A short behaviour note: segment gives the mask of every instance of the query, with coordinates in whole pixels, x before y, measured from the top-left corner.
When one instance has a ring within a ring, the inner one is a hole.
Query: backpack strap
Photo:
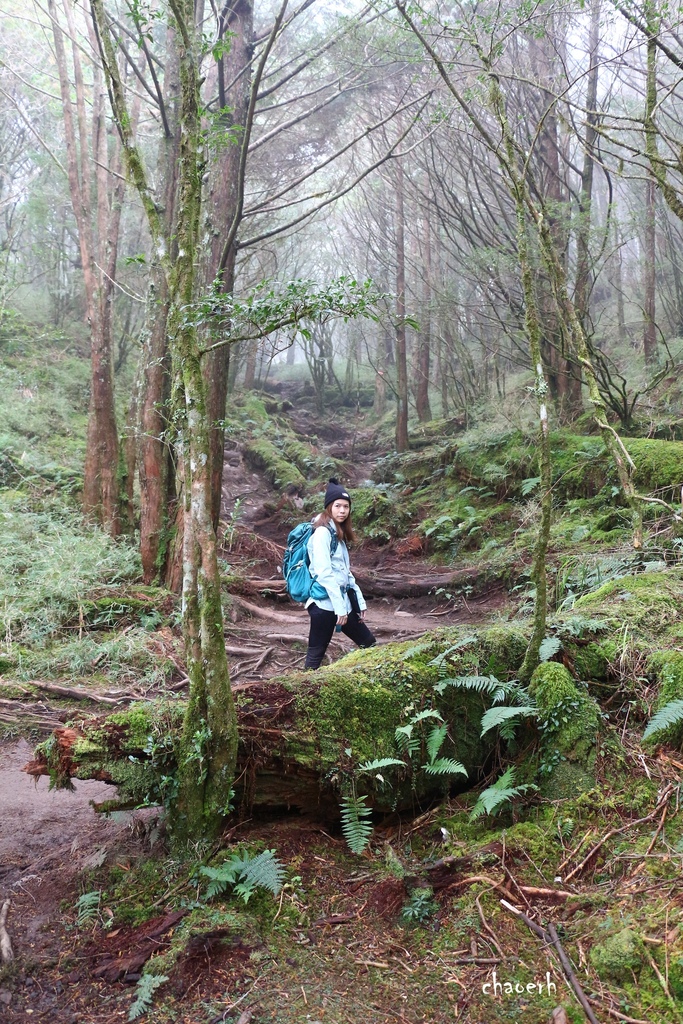
[[[330,552],[330,556],[333,556],[335,553],[339,543],[337,535],[336,530],[331,524],[328,524],[328,529],[331,535]]]

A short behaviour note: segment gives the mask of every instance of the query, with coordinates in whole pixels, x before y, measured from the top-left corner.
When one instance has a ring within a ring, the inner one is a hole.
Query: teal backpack
[[[323,587],[315,582],[310,571],[310,564],[307,547],[308,542],[314,531],[311,521],[300,524],[293,529],[288,536],[286,549],[283,557],[282,572],[288,594],[295,602],[304,603],[312,596],[326,599],[327,593]],[[330,526],[331,540],[330,555],[334,554],[338,544],[336,533]],[[313,593],[315,586],[321,593]]]

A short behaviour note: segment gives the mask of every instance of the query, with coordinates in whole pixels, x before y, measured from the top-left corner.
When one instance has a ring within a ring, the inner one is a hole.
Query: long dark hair
[[[339,524],[334,521],[331,514],[332,502],[317,517],[314,521],[315,527],[323,526],[327,527],[332,526],[335,528],[336,534],[339,541],[343,541],[347,544],[356,540],[351,521],[351,509],[347,518],[343,524]]]

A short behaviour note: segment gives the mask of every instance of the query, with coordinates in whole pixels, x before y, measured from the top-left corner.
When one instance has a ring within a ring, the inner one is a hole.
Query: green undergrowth
[[[377,462],[375,493],[360,495],[359,518],[364,530],[369,526],[372,538],[384,540],[412,530],[422,541],[422,549],[438,557],[458,557],[465,565],[473,552],[497,566],[501,574],[521,557],[531,559],[538,519],[538,449],[536,435],[515,431],[488,435],[476,429],[402,454],[392,454]],[[617,549],[628,559],[631,534],[630,514],[621,497],[616,472],[599,438],[558,430],[551,434],[554,508],[551,536],[550,560],[562,576],[564,560],[574,564],[579,576],[583,559],[589,562],[599,550]],[[629,438],[627,444],[636,466],[635,483],[642,493],[677,503],[683,481],[683,454],[678,443],[648,438]],[[664,507],[651,504],[642,507],[647,528],[652,524],[653,539],[646,546],[656,557],[675,561],[681,548],[681,530],[675,521],[667,522]]]
[[[85,451],[85,433],[89,396],[89,363],[76,352],[68,339],[57,331],[17,322],[0,349],[0,485],[23,488],[40,487],[42,492],[76,493],[82,485],[82,467]]]
[[[627,827],[636,818],[654,811],[660,785],[630,761],[627,774],[603,777],[600,786],[565,800],[545,798],[506,810],[494,820],[470,818],[471,794],[459,795],[407,830],[391,827],[372,841],[361,863],[322,831],[302,830],[299,822],[244,826],[244,833],[259,836],[257,845],[229,842],[219,849],[197,850],[185,864],[169,858],[158,848],[137,862],[113,853],[106,864],[82,877],[81,889],[97,895],[97,918],[86,923],[107,944],[106,934],[179,909],[185,913],[144,967],[145,975],[170,979],[155,1000],[154,1020],[194,1019],[198,1012],[190,1004],[188,980],[199,969],[221,973],[222,986],[211,1005],[214,1016],[241,997],[240,1009],[286,1024],[356,1007],[367,987],[378,1006],[398,1005],[405,994],[438,1024],[445,1024],[457,1014],[449,993],[476,1018],[495,1024],[519,1020],[548,1021],[559,1004],[573,1024],[585,1018],[570,997],[558,962],[527,926],[504,909],[493,883],[533,887],[527,898],[537,924],[555,923],[565,952],[580,971],[580,982],[601,1020],[605,1003],[629,1017],[658,1024],[679,1019],[672,1001],[682,999],[683,915],[676,899],[681,855],[645,857],[654,836],[655,822]],[[245,849],[261,850],[265,844],[274,847],[287,872],[280,897],[258,892],[246,905],[234,891],[210,896],[201,867],[216,868]],[[683,823],[673,797],[665,830],[658,838],[653,853],[680,848]],[[491,998],[492,971],[501,982],[553,981],[554,989]],[[566,884],[562,876],[578,865],[591,847],[604,838],[597,855],[574,880]],[[548,901],[533,893],[536,887],[569,889],[573,895]],[[462,958],[475,950],[479,958],[496,957],[495,965],[468,965]],[[656,972],[666,977],[671,998],[664,993]],[[635,897],[629,875],[639,866]],[[431,867],[445,858],[449,865],[433,873]],[[266,975],[268,986],[254,986],[254,979]],[[399,970],[394,961],[400,957],[409,970]],[[458,990],[448,982],[457,975]]]
[[[111,685],[158,685],[173,672],[173,663],[165,652],[167,645],[175,646],[174,634],[167,628],[176,623],[176,599],[162,588],[141,585],[139,556],[133,544],[124,538],[114,541],[100,529],[84,522],[81,515],[55,498],[38,501],[27,493],[6,491],[0,495],[0,676],[18,680],[40,679],[82,683],[105,689]],[[162,652],[151,643],[153,631],[167,627]]]
[[[114,600],[125,604],[126,598],[118,593],[119,589],[140,575],[139,557],[133,546],[124,542],[116,542],[98,528],[85,524],[80,514],[57,502],[36,504],[26,494],[5,491],[0,497],[0,612],[5,635],[17,640],[46,638],[63,626],[73,623],[82,625],[106,612],[105,605],[96,603],[107,601],[106,587]],[[100,595],[96,598],[90,597],[96,587]]]

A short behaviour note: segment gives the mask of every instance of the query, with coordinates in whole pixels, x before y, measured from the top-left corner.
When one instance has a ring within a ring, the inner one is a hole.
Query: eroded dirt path
[[[6,969],[7,978],[0,982],[0,1017],[8,1022],[53,1021],[63,1024],[83,1024],[90,1019],[108,1021],[108,1017],[95,1018],[72,1011],[71,1004],[77,1000],[75,987],[69,997],[68,987],[85,982],[86,1002],[90,1001],[89,974],[69,952],[74,940],[65,926],[71,925],[73,904],[78,895],[85,872],[124,851],[130,836],[131,815],[106,818],[94,813],[90,802],[111,799],[112,788],[104,783],[75,781],[73,792],[49,790],[48,778],[35,781],[20,770],[32,756],[32,747],[23,739],[0,745],[0,904],[10,899],[7,926],[17,962]]]
[[[301,510],[302,500],[278,496],[263,474],[246,465],[238,443],[230,439],[226,445],[222,511],[223,560],[247,582],[235,599],[230,623],[225,626],[232,677],[235,682],[264,678],[304,665],[309,616],[286,597],[279,568],[288,531],[287,516]],[[381,547],[360,547],[352,552],[352,567],[368,603],[367,622],[380,642],[410,639],[436,627],[452,624],[482,624],[510,607],[509,596],[502,585],[488,585],[466,599],[459,591],[459,577],[468,594],[476,573],[433,564],[417,552],[394,543]],[[373,430],[365,425],[322,424],[312,411],[298,408],[289,413],[293,427],[302,438],[316,437],[319,450],[344,462],[350,468],[343,481],[351,490],[371,478],[379,454]],[[354,647],[343,635],[333,637],[327,660],[335,660]],[[253,647],[251,654],[233,654],[230,648]],[[233,515],[237,502],[238,516]]]

